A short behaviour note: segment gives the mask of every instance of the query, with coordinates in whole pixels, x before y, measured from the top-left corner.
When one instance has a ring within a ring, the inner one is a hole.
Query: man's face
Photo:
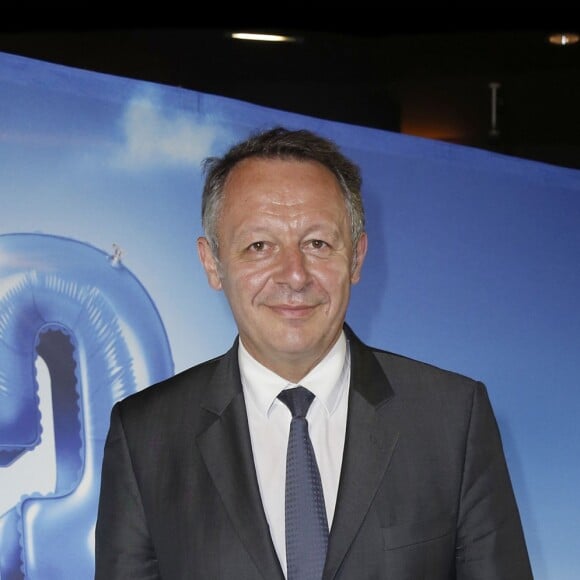
[[[211,286],[224,291],[229,302],[244,346],[262,364],[295,383],[323,358],[340,336],[349,300],[351,284],[358,282],[366,248],[366,235],[362,236],[357,248],[357,263],[353,265],[353,252],[349,216],[339,184],[333,174],[320,163],[306,161],[249,158],[239,163],[230,174],[225,185],[225,199],[218,225],[219,265],[215,260],[204,237],[198,241],[198,249]]]

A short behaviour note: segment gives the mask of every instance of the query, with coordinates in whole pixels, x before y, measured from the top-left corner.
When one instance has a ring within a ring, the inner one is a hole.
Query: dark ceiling
[[[245,26],[195,27],[176,25],[74,28],[60,29],[45,27],[0,30],[0,51],[90,70],[231,97],[270,107],[343,122],[438,139],[573,168],[580,168],[580,46],[551,46],[546,40],[547,34],[565,26],[568,33],[575,28],[549,19],[545,15],[540,24],[494,26],[489,22],[459,26],[443,25],[438,20],[426,25],[405,28],[393,26],[385,30],[366,25],[300,28],[293,26],[262,26],[261,30],[294,34],[299,40],[290,44],[257,43],[232,40],[227,33]],[[492,93],[495,93],[495,123],[492,127]]]

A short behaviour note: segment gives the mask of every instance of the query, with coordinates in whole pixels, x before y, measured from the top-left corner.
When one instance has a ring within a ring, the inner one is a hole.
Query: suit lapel
[[[283,579],[283,574],[271,538],[261,499],[256,476],[238,364],[236,342],[233,348],[225,355],[219,363],[215,374],[207,387],[207,397],[203,404],[205,409],[215,415],[215,419],[207,429],[198,436],[197,442],[208,470],[234,526],[246,549],[260,571],[263,578],[269,579]]]
[[[389,400],[393,397],[393,392],[383,371],[371,350],[360,342],[348,327],[346,328],[351,350],[351,378],[346,439],[338,496],[329,543],[329,547],[324,578],[334,578],[368,511],[378,488],[384,476],[397,442],[398,432],[396,424],[389,419]]]
[[[340,485],[330,539],[324,578],[334,578],[366,515],[385,473],[397,443],[398,431],[394,418],[389,417],[389,401],[393,395],[392,389],[372,350],[362,344],[350,329],[345,327],[351,348],[351,378],[347,429]],[[214,375],[209,383],[203,407],[215,417],[207,429],[198,436],[197,442],[208,470],[237,532],[264,579],[283,580],[283,574],[271,538],[261,499],[256,476],[237,358],[237,340],[233,347],[219,362]]]

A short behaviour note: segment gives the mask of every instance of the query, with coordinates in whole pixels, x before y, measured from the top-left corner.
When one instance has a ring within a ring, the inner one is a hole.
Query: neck
[[[336,338],[324,351],[315,353],[308,353],[303,352],[294,354],[286,353],[280,356],[278,353],[264,353],[254,348],[240,337],[240,341],[249,355],[262,365],[280,377],[292,383],[297,384],[313,369],[323,360],[332,349],[340,336],[340,332]]]

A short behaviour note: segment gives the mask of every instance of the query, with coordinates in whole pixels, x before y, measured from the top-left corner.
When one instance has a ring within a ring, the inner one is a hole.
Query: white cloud
[[[219,125],[201,124],[194,114],[181,111],[175,112],[159,104],[150,96],[139,96],[129,102],[122,121],[125,140],[122,149],[118,152],[117,161],[127,168],[138,168],[172,164],[199,165],[202,160],[209,155],[213,145],[222,130]]]

